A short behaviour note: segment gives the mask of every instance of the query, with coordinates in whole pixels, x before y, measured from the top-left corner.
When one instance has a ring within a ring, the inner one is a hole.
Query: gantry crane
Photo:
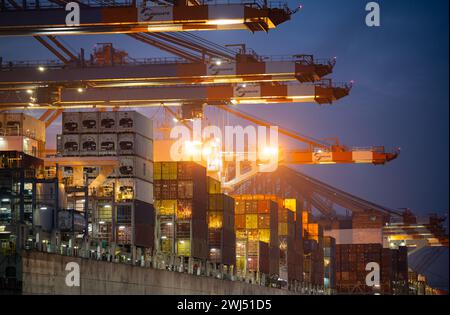
[[[282,127],[278,127],[278,132],[283,135],[296,140],[309,146],[303,150],[280,151],[279,161],[283,164],[349,164],[356,163],[373,164],[377,165],[385,163],[395,159],[399,154],[399,148],[391,152],[387,152],[383,146],[378,146],[362,148],[351,148],[339,144],[339,140],[334,143],[330,143],[326,141],[317,140],[307,136],[301,135],[298,132],[292,131]],[[234,115],[260,126],[264,126],[269,127],[277,124],[263,120],[262,119],[244,112],[236,108],[218,105],[221,109]]]
[[[156,1],[117,0],[112,2],[83,0],[69,1],[78,3],[80,13],[79,22],[74,19],[68,26],[66,19],[68,12],[64,9],[68,1],[53,0],[44,2],[40,1],[33,2],[25,0],[20,3],[14,0],[1,1],[0,20],[0,36],[23,35],[57,35],[156,32],[175,32],[201,30],[228,30],[247,29],[253,32],[258,31],[267,31],[290,19],[291,15],[297,11],[289,9],[286,3],[270,3],[266,1],[218,1],[211,4],[207,1],[164,1],[166,2]]]

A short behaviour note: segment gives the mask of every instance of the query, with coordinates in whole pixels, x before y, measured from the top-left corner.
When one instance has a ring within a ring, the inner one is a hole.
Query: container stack
[[[336,263],[336,242],[334,238],[329,236],[325,236],[324,239],[324,289],[329,293],[333,293],[335,288]]]
[[[265,259],[263,255],[264,251],[253,250],[260,245],[254,245],[259,242],[263,242],[267,244],[269,249],[269,274],[279,274],[279,261],[278,224],[278,204],[272,200],[274,196],[256,195],[234,195],[235,201],[235,225],[237,249],[237,261],[238,271],[244,273],[259,270],[255,269],[259,264],[255,262],[257,261]],[[243,246],[246,250],[246,255],[238,254]],[[239,268],[247,268],[244,270],[239,270]],[[248,264],[249,261],[253,261],[254,263]]]
[[[278,210],[278,216],[279,220],[278,227],[278,233],[280,256],[280,265],[279,278],[280,278],[290,284],[293,280],[302,281],[302,270],[301,265],[303,253],[299,250],[300,246],[298,245],[301,241],[296,230],[295,215],[293,211],[284,207],[284,201],[280,199],[280,203]]]
[[[193,162],[156,162],[154,170],[154,189],[157,218],[157,249],[161,252],[165,254],[187,257],[206,260],[208,256],[207,237],[208,239],[207,213],[208,201],[206,168]]]
[[[209,177],[207,178],[208,200],[208,210],[207,214],[208,220],[208,260],[214,263],[227,265],[231,266],[236,264],[236,239],[234,229],[234,212],[235,202],[233,198],[227,195],[221,193],[221,183],[213,178]]]
[[[314,285],[318,285],[322,286],[324,283],[324,260],[323,237],[323,228],[319,223],[311,221],[311,215],[306,209],[302,213],[303,238],[304,258],[304,263],[303,267],[304,277],[304,281],[305,281]]]
[[[407,253],[406,248],[393,249],[383,248],[381,244],[340,244],[336,246],[336,286],[339,293],[350,293],[356,290],[370,294],[376,292],[383,294],[406,294],[408,277],[407,260]],[[374,262],[380,265],[380,288],[375,288],[366,285],[366,277],[369,271],[364,270],[369,262]]]
[[[140,113],[133,111],[104,112],[91,111],[87,112],[64,112],[62,118],[62,133],[59,137],[60,141],[59,154],[64,157],[88,157],[100,159],[105,156],[117,157],[119,164],[107,177],[101,186],[90,192],[90,204],[92,231],[94,238],[106,243],[113,242],[123,246],[135,246],[149,248],[153,248],[154,242],[153,173],[153,130],[152,121]],[[87,175],[89,185],[102,171],[97,167],[84,167],[83,173]]]

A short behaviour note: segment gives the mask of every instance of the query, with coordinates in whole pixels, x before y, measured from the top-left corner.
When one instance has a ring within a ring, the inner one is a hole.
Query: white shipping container
[[[116,155],[117,153],[117,134],[100,134],[98,135],[99,149],[99,155]]]
[[[96,134],[81,134],[80,137],[80,154],[83,155],[98,155],[98,135]]]
[[[120,156],[119,159],[119,165],[116,169],[114,174],[118,177],[132,177],[139,178],[143,180],[153,182],[153,162],[145,160],[139,157],[133,156]]]
[[[62,115],[62,124],[63,134],[76,133],[80,132],[80,113],[78,112],[63,112]]]
[[[116,112],[109,111],[111,112],[100,112],[99,115],[99,132],[116,132],[117,126],[117,116]]]
[[[153,161],[153,140],[144,137],[139,134],[133,133],[119,133],[118,136],[118,155],[135,155],[140,157],[144,159]]]
[[[1,130],[0,134],[4,135],[19,136],[25,136],[45,143],[46,137],[46,132],[45,123],[36,118],[32,116],[26,115],[22,113],[8,113],[6,114],[1,114],[0,122],[1,126],[0,128]]]
[[[146,202],[150,204],[154,204],[153,191],[153,184],[136,178],[121,178],[116,181],[116,198],[120,199],[121,196],[126,196],[125,198],[128,200],[138,200]]]
[[[94,133],[98,132],[98,119],[99,117],[98,112],[93,111],[91,112],[81,112],[80,117],[81,124],[80,125],[80,132],[87,133]]]
[[[150,139],[153,139],[153,127],[152,120],[139,113],[135,111],[118,111],[117,114],[118,125],[117,128],[117,132],[132,132],[140,134]]]
[[[80,136],[77,134],[66,134],[62,135],[62,152],[61,152],[63,156],[75,156],[79,155],[80,149]]]

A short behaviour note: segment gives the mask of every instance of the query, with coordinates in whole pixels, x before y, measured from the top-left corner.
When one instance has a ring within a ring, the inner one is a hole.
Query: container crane
[[[20,5],[15,0],[1,1],[0,22],[0,36],[25,35],[56,35],[126,33],[149,32],[174,32],[202,30],[233,30],[246,29],[252,31],[267,31],[290,19],[295,10],[290,10],[287,5],[256,1],[240,1],[232,3],[226,1],[208,5],[208,1],[199,1],[199,5],[192,5],[193,1],[177,1],[172,5],[168,3],[162,5],[157,1],[134,1],[125,0],[110,2],[96,2],[77,0],[81,12],[79,25],[67,26],[66,21],[67,13],[62,5],[67,1],[54,1],[45,3],[25,1]]]
[[[351,85],[345,84],[334,84],[330,81],[313,84],[256,83],[244,86],[236,84],[221,84],[202,86],[193,85],[169,87],[119,87],[97,88],[79,88],[63,89],[56,87],[43,87],[37,88],[35,94],[31,89],[9,90],[0,90],[0,108],[4,110],[24,109],[37,110],[47,109],[111,108],[142,107],[152,107],[164,105],[171,106],[178,106],[193,105],[202,108],[205,104],[216,105],[304,103],[330,104],[347,95],[351,89]]]
[[[293,164],[348,164],[359,163],[379,165],[384,164],[397,158],[399,154],[399,149],[392,152],[386,152],[384,147],[380,146],[364,148],[349,148],[338,143],[332,144],[319,140],[308,137],[282,127],[278,127],[278,132],[283,135],[308,145],[308,148],[304,150],[280,151],[279,162],[286,165]],[[251,122],[257,125],[269,127],[275,124],[261,119],[237,109],[229,106],[218,105],[221,109],[238,117]]]
[[[62,62],[52,61],[31,61],[7,62],[1,65],[0,78],[0,89],[7,89],[20,88],[25,86],[29,88],[41,85],[55,85],[67,88],[78,88],[82,86],[96,87],[159,86],[168,86],[190,84],[242,83],[242,85],[259,82],[297,82],[304,83],[321,81],[327,75],[331,73],[335,64],[335,59],[316,59],[311,55],[306,55],[241,58],[236,60],[226,61],[219,59],[193,62],[174,58],[161,58],[131,59],[125,51],[114,49],[111,44],[105,45],[94,51],[90,61],[80,65],[79,59],[70,52],[70,61],[52,47],[41,37],[36,37],[39,41],[53,52]],[[54,40],[60,44],[55,38],[50,36]]]

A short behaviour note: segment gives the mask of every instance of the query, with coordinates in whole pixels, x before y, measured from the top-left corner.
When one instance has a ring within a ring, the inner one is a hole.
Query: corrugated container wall
[[[118,155],[133,155],[138,156],[147,160],[153,161],[153,140],[147,138],[139,134],[133,133],[118,133]]]
[[[153,139],[153,126],[151,121],[143,115],[137,112],[133,111],[118,111],[117,114],[118,125],[117,128],[117,132],[121,133],[126,132],[138,133],[147,138]]]

